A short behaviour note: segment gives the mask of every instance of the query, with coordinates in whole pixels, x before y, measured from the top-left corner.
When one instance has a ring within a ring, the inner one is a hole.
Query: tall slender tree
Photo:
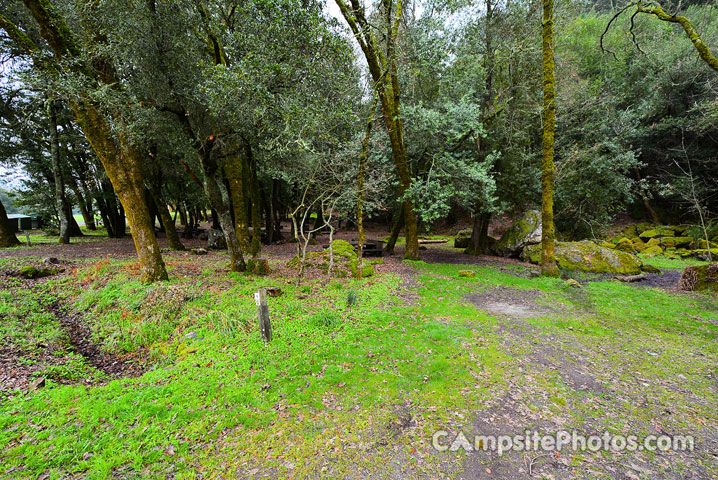
[[[554,201],[554,174],[555,170],[554,157],[555,109],[555,77],[553,19],[554,13],[554,0],[543,0],[542,40],[543,58],[543,109],[544,115],[542,157],[542,242],[541,271],[544,276],[558,276],[559,273],[555,258],[555,237],[553,205]]]
[[[365,56],[372,79],[377,86],[393,156],[399,177],[400,193],[402,197],[404,214],[403,216],[407,243],[405,259],[418,259],[419,246],[417,220],[413,201],[407,194],[411,187],[411,178],[404,141],[403,122],[400,107],[400,93],[397,64],[397,45],[399,29],[403,13],[402,0],[381,0],[381,12],[384,16],[383,23],[384,49],[374,34],[375,26],[370,24],[366,16],[365,10],[360,0],[350,0],[351,6],[343,0],[335,0]]]

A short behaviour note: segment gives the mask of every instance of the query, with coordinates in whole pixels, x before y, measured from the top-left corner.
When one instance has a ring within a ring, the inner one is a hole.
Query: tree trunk
[[[384,249],[386,253],[393,254],[394,252],[394,248],[400,232],[403,226],[404,221],[404,211],[403,206],[400,206],[395,213],[391,232],[388,240],[386,244]]]
[[[483,122],[486,123],[485,119],[489,118],[493,97],[494,54],[492,21],[493,15],[493,5],[491,0],[485,0],[486,9],[485,18],[485,55],[484,53],[486,74],[485,83],[485,91],[482,103],[482,112]],[[465,250],[466,254],[477,255],[486,254],[488,245],[488,229],[491,217],[491,213],[483,211],[484,206],[482,202],[477,202],[476,209],[474,213],[472,232],[471,238],[468,246]],[[479,149],[478,154],[480,160],[485,159],[488,146],[481,147],[480,142],[476,141]]]
[[[363,217],[364,213],[363,209],[365,176],[366,170],[366,162],[368,151],[368,147],[371,135],[376,107],[378,98],[375,93],[371,106],[366,126],[365,136],[362,141],[359,162],[357,178],[357,224],[359,237],[358,256],[357,278],[362,278],[363,254],[363,247],[366,240],[366,235],[364,227]]]
[[[482,255],[488,253],[488,230],[491,219],[491,213],[480,213],[475,215],[473,224],[472,233],[470,240],[469,245],[465,251],[465,253],[473,255]]]
[[[282,214],[280,210],[282,204],[281,203],[280,192],[281,194],[281,185],[278,179],[272,179],[272,204],[274,219],[274,232],[273,241],[277,241],[282,240],[281,226]]]
[[[542,156],[542,245],[541,268],[542,275],[556,277],[559,273],[555,258],[555,238],[553,206],[554,173],[555,169],[554,162],[555,105],[555,80],[553,28],[553,18],[554,0],[543,0],[542,44],[543,54],[543,76],[544,118]]]
[[[261,198],[257,170],[257,165],[252,153],[251,146],[245,142],[246,160],[246,165],[248,168],[250,183],[249,194],[251,201],[252,238],[249,252],[254,258],[261,252],[261,221],[262,217],[261,210]]]
[[[0,248],[12,247],[21,245],[15,234],[15,228],[8,218],[5,208],[0,200]]]
[[[87,202],[80,189],[78,185],[76,180],[72,177],[70,177],[70,187],[75,195],[78,201],[78,205],[86,227],[90,230],[96,230],[96,226],[94,222],[94,218],[91,209],[91,203]]]
[[[139,260],[142,280],[148,282],[168,279],[154,231],[151,227],[143,193],[142,168],[143,157],[131,144],[127,138],[117,137],[111,127],[107,116],[89,99],[89,95],[81,95],[69,101],[78,123],[104,167],[125,211],[131,226],[132,234]],[[49,0],[23,0],[29,12],[39,26],[39,33],[46,40],[56,59],[63,62],[74,73],[93,86],[108,85],[120,85],[109,60],[99,68],[92,69],[85,61],[71,29]],[[30,38],[19,29],[4,27],[11,32],[10,36],[32,56],[34,65],[41,69],[45,63],[36,53],[37,49]]]
[[[173,250],[184,251],[185,247],[182,243],[177,232],[174,221],[165,202],[161,192],[154,188],[149,191],[156,208],[160,221],[164,228],[169,246]]]
[[[227,245],[230,256],[230,267],[232,271],[242,272],[246,270],[246,265],[243,257],[241,245],[237,237],[234,225],[232,221],[230,192],[224,184],[223,180],[218,177],[218,167],[215,161],[211,157],[211,146],[204,145],[200,152],[200,157],[203,175],[204,187],[211,206],[217,213],[219,220]]]
[[[265,224],[265,232],[264,243],[269,244],[273,241],[274,231],[274,223],[272,201],[272,194],[273,182],[269,182],[269,193],[264,187],[261,191],[263,200]]]
[[[247,163],[240,156],[236,156],[226,161],[224,165],[224,172],[228,182],[232,208],[234,215],[234,224],[237,237],[242,250],[249,252],[250,248],[249,220],[246,193],[245,192],[245,174],[246,170],[243,166]]]
[[[72,206],[68,201],[67,206],[67,213],[69,232],[70,237],[84,237],[84,234],[81,229],[79,225],[73,215],[72,210]]]
[[[150,282],[169,279],[164,265],[154,228],[150,222],[150,215],[145,201],[142,168],[144,159],[140,152],[123,139],[116,142],[110,127],[94,106],[73,104],[78,121],[101,161],[124,210],[129,223],[140,265],[141,277],[144,282]]]
[[[55,100],[48,100],[48,116],[50,123],[50,152],[55,191],[55,203],[60,225],[59,232],[59,243],[64,244],[69,244],[70,238],[70,229],[68,213],[69,209],[68,203],[65,194],[60,161],[60,151],[57,120],[57,116]]]

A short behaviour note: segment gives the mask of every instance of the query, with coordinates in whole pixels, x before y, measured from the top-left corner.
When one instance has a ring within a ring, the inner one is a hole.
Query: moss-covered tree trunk
[[[216,211],[227,245],[230,257],[230,266],[231,270],[241,272],[246,270],[246,265],[244,260],[241,246],[237,236],[231,213],[231,196],[230,189],[227,188],[219,174],[219,168],[216,162],[211,155],[212,145],[205,145],[200,150],[200,157],[203,175],[204,188],[210,202],[211,207]]]
[[[0,200],[0,248],[6,248],[21,245],[15,234],[15,228],[8,218],[6,209]]]
[[[224,172],[229,185],[229,190],[234,217],[234,224],[237,238],[242,251],[249,252],[250,248],[249,220],[247,200],[245,192],[244,169],[244,162],[241,156],[237,155],[226,160],[224,164]]]
[[[248,191],[251,202],[251,212],[252,236],[249,253],[252,257],[256,257],[261,252],[261,222],[262,220],[260,186],[258,180],[257,165],[253,156],[251,146],[245,142],[246,161],[245,165],[246,169],[249,174],[249,187]]]
[[[403,136],[403,123],[400,106],[400,94],[396,53],[396,44],[403,13],[402,0],[397,0],[395,6],[393,0],[381,0],[382,12],[386,18],[382,42],[378,41],[374,33],[375,26],[369,25],[361,0],[350,0],[351,7],[343,0],[335,0],[363,52],[368,64],[370,73],[378,91],[384,113],[385,122],[395,164],[399,178],[399,193],[402,198],[404,211],[403,218],[407,244],[404,259],[418,259],[419,246],[418,239],[418,226],[413,200],[406,195],[411,186],[411,178]]]
[[[145,282],[150,282],[169,279],[167,273],[145,199],[143,168],[144,157],[140,151],[122,139],[116,141],[110,127],[97,109],[93,105],[73,103],[71,105],[76,114],[78,122],[104,167],[110,181],[121,203],[128,221],[140,264],[141,279]]]
[[[48,100],[47,112],[50,125],[50,153],[54,185],[55,204],[59,220],[59,243],[64,244],[69,244],[70,240],[70,230],[69,213],[70,209],[66,200],[63,177],[61,169],[59,140],[57,120],[57,107],[54,100]]]
[[[553,207],[554,183],[554,144],[555,122],[555,77],[553,29],[554,0],[543,0],[542,42],[543,56],[543,105],[544,117],[542,155],[542,245],[541,271],[543,276],[558,276],[558,269],[555,258],[555,237]]]
[[[400,206],[395,213],[390,234],[384,249],[384,251],[390,254],[393,254],[396,242],[397,242],[399,234],[403,226],[404,215],[404,211],[403,206]]]

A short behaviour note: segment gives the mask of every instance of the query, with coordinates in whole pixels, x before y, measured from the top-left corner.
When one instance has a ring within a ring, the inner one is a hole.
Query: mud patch
[[[522,319],[537,318],[549,315],[555,312],[554,309],[544,305],[537,304],[537,302],[546,297],[541,291],[524,289],[515,289],[507,287],[498,287],[484,290],[480,292],[476,293],[467,294],[464,299],[477,307],[494,315]]]

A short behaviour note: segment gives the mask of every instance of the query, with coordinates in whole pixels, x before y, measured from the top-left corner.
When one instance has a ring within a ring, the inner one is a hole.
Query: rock
[[[29,386],[29,390],[36,390],[45,386],[47,380],[43,377],[39,377],[34,380],[33,380]]]
[[[635,226],[637,234],[638,235],[643,232],[651,229],[654,228],[654,225],[644,222],[645,223],[640,223],[636,225]]]
[[[680,247],[689,246],[693,240],[692,237],[664,237],[660,240],[662,245],[667,248],[673,248]]]
[[[714,248],[718,248],[718,244],[711,242],[707,243],[705,239],[701,238],[691,242],[690,246],[694,249],[705,249],[709,248],[713,249]]]
[[[708,254],[708,249],[697,249],[691,252],[691,256],[698,259],[705,261],[709,261],[710,258],[714,261],[718,260],[718,248],[710,248],[711,258]]]
[[[54,257],[46,257],[42,259],[42,262],[46,264],[58,264],[60,263],[58,258]]]
[[[642,253],[647,256],[654,256],[661,255],[664,253],[660,246],[656,245],[652,245],[654,246],[648,246]]]
[[[600,244],[599,245],[606,248],[615,249],[617,246],[617,244],[612,243],[608,241],[602,241],[598,243]]]
[[[268,296],[273,297],[278,297],[282,295],[284,293],[281,288],[277,287],[265,287],[265,290]]]
[[[631,225],[621,230],[621,234],[622,233],[628,237],[635,237],[639,234],[637,230],[636,225]]]
[[[208,254],[208,250],[203,248],[193,248],[189,251],[193,254],[196,255],[204,255]]]
[[[639,236],[643,239],[649,239],[659,237],[671,237],[675,236],[675,230],[664,226],[660,226],[653,229],[647,230],[642,232]]]
[[[19,269],[18,274],[20,276],[27,279],[37,279],[55,275],[60,271],[56,267],[48,268],[40,268],[33,266],[24,266]]]
[[[467,248],[471,238],[472,230],[470,229],[465,229],[458,232],[454,239],[454,248]]]
[[[218,229],[210,229],[207,234],[208,236],[207,240],[209,249],[220,250],[227,249],[226,240],[222,231]]]
[[[636,253],[636,249],[633,242],[629,238],[623,237],[618,242],[615,247],[615,249],[625,252],[632,253]]]
[[[641,268],[642,271],[647,273],[656,274],[662,274],[661,270],[657,267],[653,265],[647,264],[643,264]]]
[[[657,238],[652,238],[645,244],[646,247],[659,246],[660,248],[661,243],[659,239]]]
[[[185,338],[190,339],[194,339],[197,337],[197,333],[194,331],[188,332],[190,333],[185,334]]]
[[[459,273],[459,277],[475,277],[475,273],[477,273],[473,270],[460,270]]]
[[[681,276],[680,285],[683,290],[694,291],[707,291],[718,292],[718,264],[714,263],[710,264],[697,266],[687,266]]]
[[[334,240],[331,245],[334,263],[332,271],[332,275],[337,277],[358,276],[358,260],[355,248],[348,242],[344,240]],[[319,252],[312,252],[307,254],[305,268],[316,268],[326,273],[328,272],[330,259],[329,248]],[[368,277],[374,275],[374,270],[373,265],[369,262],[364,262],[361,271],[363,277]],[[296,256],[288,262],[288,266],[294,268],[299,268],[299,258]]]
[[[537,210],[532,210],[525,213],[521,219],[512,225],[506,233],[497,241],[496,250],[498,255],[512,257],[518,257],[524,248],[530,245],[534,245],[541,242],[542,229],[541,220],[541,213]]]
[[[591,241],[586,240],[579,242],[557,242],[555,252],[557,262],[560,268],[567,270],[578,270],[595,273],[632,274],[640,273],[642,264],[641,260],[634,255],[616,250],[607,249]],[[527,246],[520,257],[524,260],[538,265],[541,255],[541,244]]]
[[[247,272],[258,275],[265,275],[270,273],[269,261],[265,258],[253,258],[246,261]]]
[[[567,279],[565,282],[565,284],[574,288],[581,288],[581,285],[577,280],[573,279]]]
[[[632,239],[632,242],[635,250],[640,253],[644,251],[646,247],[646,245],[640,238],[636,237]]]

